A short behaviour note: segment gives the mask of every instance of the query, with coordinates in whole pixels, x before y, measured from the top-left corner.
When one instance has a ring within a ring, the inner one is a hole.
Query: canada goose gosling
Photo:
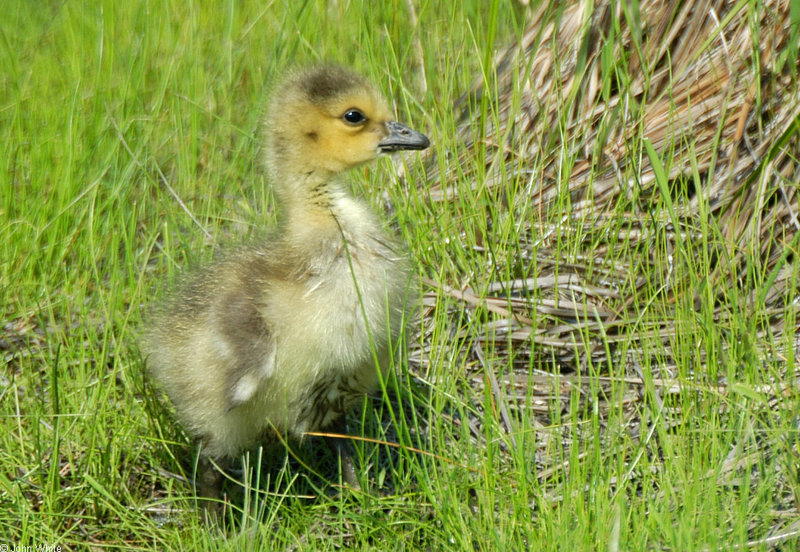
[[[429,138],[393,120],[392,114],[379,92],[362,77],[338,67],[323,67],[297,71],[276,88],[264,121],[266,164],[282,214],[279,225],[264,241],[230,252],[187,279],[163,304],[156,308],[141,341],[150,375],[166,391],[185,429],[200,442],[199,493],[219,497],[220,474],[212,472],[209,459],[223,464],[275,433],[300,438],[307,432],[337,428],[345,412],[379,382],[378,359],[383,370],[402,325],[412,268],[395,238],[388,234],[365,203],[351,195],[338,174],[392,151],[427,149]],[[345,482],[359,487],[351,461],[338,440],[332,443],[341,456]]]

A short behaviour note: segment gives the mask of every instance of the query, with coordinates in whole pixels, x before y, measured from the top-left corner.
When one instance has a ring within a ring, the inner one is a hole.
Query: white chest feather
[[[410,272],[406,260],[393,249],[382,230],[366,214],[343,211],[339,215],[341,234],[325,244],[307,273],[295,281],[276,282],[263,306],[272,323],[270,330],[274,339],[275,353],[266,372],[279,373],[279,377],[266,377],[254,401],[269,412],[271,424],[298,432],[322,428],[342,414],[358,397],[376,386],[380,370],[385,370],[388,352],[401,330],[405,309]],[[346,204],[345,208],[360,211],[360,204]]]

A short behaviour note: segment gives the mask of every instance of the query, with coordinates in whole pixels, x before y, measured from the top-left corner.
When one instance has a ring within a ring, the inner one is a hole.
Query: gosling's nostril
[[[385,153],[403,150],[417,150],[426,149],[430,144],[429,138],[395,121],[387,121],[384,126],[389,133],[378,145],[379,152]]]

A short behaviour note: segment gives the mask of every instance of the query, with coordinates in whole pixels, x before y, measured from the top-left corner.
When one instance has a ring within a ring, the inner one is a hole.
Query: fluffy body
[[[280,224],[263,242],[234,250],[188,278],[154,313],[140,343],[151,376],[167,393],[186,429],[200,441],[202,455],[218,460],[230,459],[274,432],[299,438],[306,432],[323,430],[338,421],[347,409],[376,386],[402,328],[408,303],[411,268],[396,240],[389,234],[364,202],[352,196],[336,175],[375,158],[381,152],[428,147],[427,138],[392,121],[391,113],[378,92],[359,76],[338,68],[319,68],[295,73],[276,89],[265,121],[266,163],[282,213]]]
[[[340,197],[334,209],[343,232],[333,227],[328,235],[317,234],[313,257],[305,252],[312,244],[297,245],[281,240],[233,252],[187,282],[178,295],[163,308],[147,342],[147,361],[153,378],[161,384],[175,406],[179,418],[190,433],[201,438],[204,453],[216,459],[232,457],[275,431],[298,438],[308,431],[318,431],[329,426],[378,383],[379,366],[385,371],[391,347],[402,327],[410,275],[409,266],[390,238],[383,233],[364,205],[348,197]],[[169,329],[168,342],[161,339],[165,328]]]

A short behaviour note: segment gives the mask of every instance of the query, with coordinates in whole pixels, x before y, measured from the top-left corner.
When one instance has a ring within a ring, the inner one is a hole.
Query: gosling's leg
[[[206,456],[200,456],[198,463],[195,481],[196,495],[209,498],[221,498],[221,493],[222,473]]]
[[[195,494],[201,499],[201,503],[206,516],[216,517],[223,513],[224,507],[224,502],[222,494],[222,486],[223,474],[220,469],[208,458],[201,454],[198,461],[195,479]]]
[[[362,489],[357,478],[351,451],[350,441],[347,439],[332,437],[326,437],[326,441],[328,445],[337,455],[341,468],[343,481],[351,488],[358,491]],[[347,429],[344,420],[340,420],[329,428],[332,433],[342,434],[346,434]]]

